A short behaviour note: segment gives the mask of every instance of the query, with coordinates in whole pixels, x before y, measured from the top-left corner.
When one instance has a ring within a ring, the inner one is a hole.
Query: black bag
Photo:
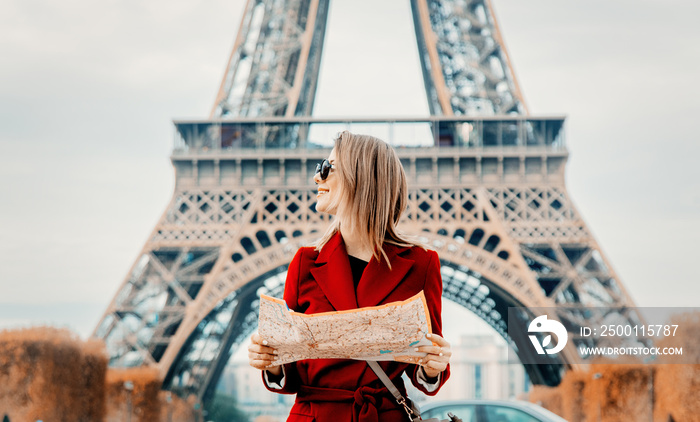
[[[370,367],[395,398],[398,403],[403,407],[412,422],[464,422],[452,413],[447,413],[450,419],[441,421],[437,418],[425,419],[421,419],[420,410],[410,398],[404,398],[392,382],[378,363],[373,361],[366,361]]]

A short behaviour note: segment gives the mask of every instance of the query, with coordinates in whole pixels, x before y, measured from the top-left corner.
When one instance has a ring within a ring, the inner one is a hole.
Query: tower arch
[[[199,302],[199,307],[193,310],[189,325],[180,327],[180,335],[170,345],[177,353],[171,358],[166,355],[160,363],[168,371],[163,374],[165,388],[175,390],[183,395],[198,394],[203,401],[211,394],[229,358],[256,328],[260,293],[282,298],[287,266],[298,248],[312,243],[317,239],[313,235],[300,237],[291,242],[285,241],[256,250],[243,260],[224,267],[217,277],[218,282],[209,283],[211,289],[203,292],[208,298]],[[427,246],[438,250],[441,257],[441,270],[443,281],[443,296],[472,312],[491,326],[518,354],[524,351],[517,345],[524,337],[512,338],[508,333],[508,307],[528,308],[546,306],[546,300],[533,280],[523,280],[517,264],[500,258],[485,238],[481,245],[468,244],[458,235],[466,232],[489,233],[477,225],[467,228],[462,224],[457,227],[443,226],[437,233],[421,232],[420,239]],[[559,380],[566,366],[579,361],[568,349],[560,359],[553,359],[550,365],[526,366],[531,379],[543,384],[551,384]],[[244,233],[234,242],[239,243],[248,236]],[[532,315],[524,313],[519,317],[532,320]],[[443,233],[453,233],[449,237]]]

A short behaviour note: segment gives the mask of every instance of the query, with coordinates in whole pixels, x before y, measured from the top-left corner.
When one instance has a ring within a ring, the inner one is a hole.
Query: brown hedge
[[[700,421],[700,311],[676,316],[670,320],[672,324],[677,324],[678,328],[675,336],[665,338],[657,343],[659,347],[683,347],[683,354],[682,358],[684,362],[692,362],[693,364],[677,364],[658,365],[654,383],[655,409],[654,414],[655,420],[667,421],[670,415],[674,421]],[[662,360],[671,363],[680,361],[681,356],[669,356]]]
[[[107,369],[108,359],[104,344],[97,340],[82,341],[78,336],[65,329],[39,327],[28,329],[0,331],[0,422],[5,416],[12,422],[57,421],[84,422],[122,422],[129,419],[126,414],[131,406],[131,421],[136,422],[189,422],[201,419],[201,412],[194,410],[194,403],[162,391],[158,370],[151,368]],[[133,389],[124,388],[127,381],[133,382]]]
[[[528,397],[530,401],[543,407],[563,417],[562,396],[561,391],[557,388],[538,385],[535,385],[530,392]]]
[[[572,422],[615,421],[650,420],[653,412],[653,420],[665,422],[670,420],[679,421],[700,421],[700,365],[667,364],[653,365],[632,364],[614,365],[596,364],[584,371],[573,370],[565,374],[561,384],[555,388],[537,386],[530,392],[529,400],[542,406]]]
[[[86,422],[101,421],[105,413],[104,391],[107,363],[107,357],[103,344],[93,340],[83,341],[69,330],[43,327],[0,332],[0,418],[6,417],[11,421],[67,421]]]
[[[110,368],[107,374],[106,389],[107,394],[108,412],[105,422],[117,422],[126,420],[130,410],[132,422],[148,422],[159,421],[161,414],[161,405],[159,397],[161,382],[158,371],[154,368],[142,368],[114,369]],[[126,382],[131,382],[133,387],[130,391],[126,386]]]
[[[165,391],[161,391],[159,394],[159,398],[161,409],[161,415],[160,422],[189,422],[202,420],[201,411],[195,411],[192,403],[180,398],[174,394],[171,394]]]
[[[555,388],[535,387],[528,399],[558,414],[571,422],[615,421],[646,421],[651,420],[665,422],[672,420],[678,422],[683,421],[700,422],[700,311],[674,317],[670,323],[679,325],[676,334],[656,342],[656,347],[683,347],[683,364],[678,363],[680,356],[659,357],[659,364],[620,363],[602,362],[584,368],[576,367],[565,374],[560,385]]]

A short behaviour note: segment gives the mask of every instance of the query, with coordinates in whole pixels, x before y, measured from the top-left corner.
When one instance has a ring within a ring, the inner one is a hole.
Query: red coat
[[[442,335],[441,312],[442,284],[439,259],[436,252],[418,247],[401,247],[385,244],[384,249],[392,265],[391,271],[384,260],[378,261],[373,258],[368,264],[359,282],[356,293],[348,257],[342,237],[337,232],[319,252],[310,247],[300,248],[290,264],[285,285],[284,299],[291,310],[309,314],[369,307],[408,299],[423,290],[429,311],[433,333]],[[390,422],[407,420],[406,414],[364,361],[337,359],[316,359],[300,361],[285,365],[285,384],[283,390],[267,388],[274,392],[298,395],[287,421],[321,422],[374,421]],[[381,362],[381,366],[404,395],[406,391],[400,376],[405,371],[415,386],[428,395],[435,395],[437,391],[430,393],[416,379],[417,365],[394,362]],[[449,378],[449,367],[441,374],[439,387]]]

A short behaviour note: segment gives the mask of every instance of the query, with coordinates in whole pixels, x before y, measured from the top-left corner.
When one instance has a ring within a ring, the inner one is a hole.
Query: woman
[[[405,388],[401,376],[405,371],[414,385],[428,395],[434,395],[449,377],[450,344],[441,337],[441,304],[442,286],[438,253],[428,250],[398,234],[396,227],[408,200],[405,172],[396,153],[388,144],[372,136],[356,135],[346,131],[339,134],[327,160],[317,166],[314,182],[318,185],[316,210],[334,215],[334,220],[316,247],[301,247],[289,265],[283,298],[291,310],[309,314],[374,306],[408,299],[423,289],[430,314],[433,345],[416,348],[427,355],[418,365],[398,362],[381,362],[381,366],[405,397]],[[275,350],[256,333],[249,348],[250,365],[263,371],[263,381],[270,391],[287,394],[298,394],[287,421],[345,422],[407,421],[407,416],[364,360],[324,359],[305,360],[279,366],[274,365]]]

